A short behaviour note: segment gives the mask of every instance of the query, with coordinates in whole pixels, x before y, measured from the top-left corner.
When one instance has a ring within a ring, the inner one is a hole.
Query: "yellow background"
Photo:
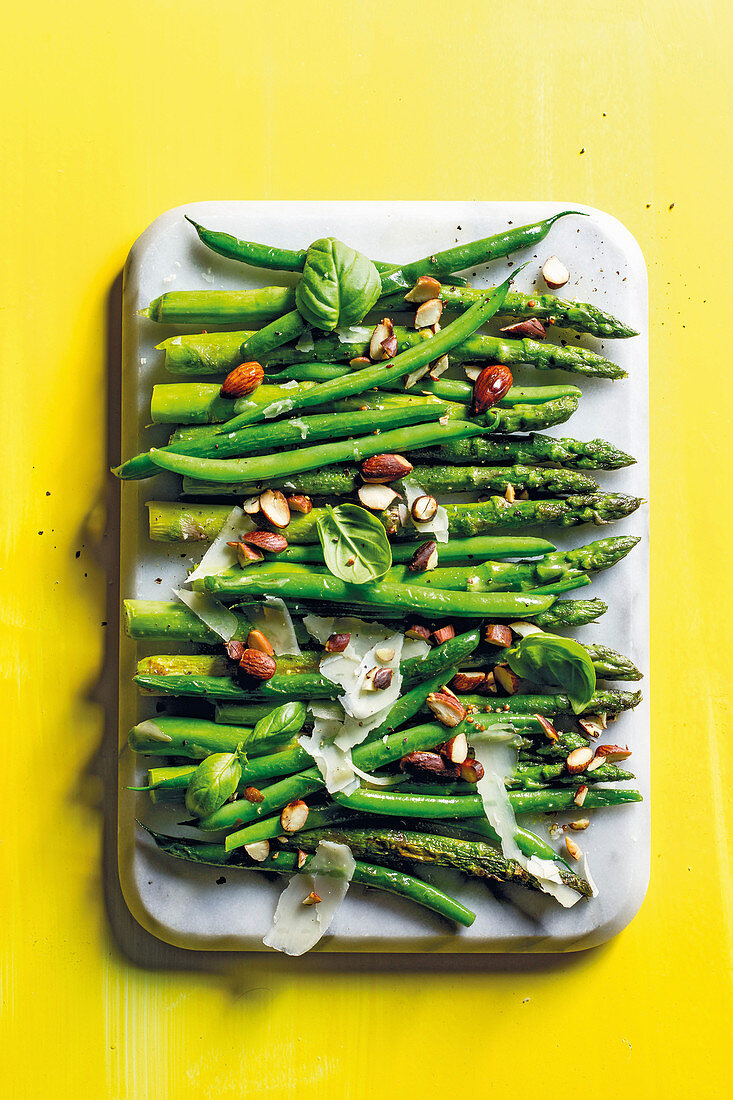
[[[730,576],[723,563],[731,547],[729,419],[731,356],[730,112],[732,27],[730,0],[640,0],[332,2],[3,0],[0,313],[3,570],[0,574],[4,687],[0,838],[2,977],[1,1076],[8,1096],[72,1098],[264,1097],[534,1096],[720,1096],[729,1085],[731,988],[730,731],[725,736],[725,663],[731,632]],[[107,331],[111,289],[133,239],[162,210],[197,198],[543,198],[581,201],[614,212],[638,238],[649,262],[652,334],[653,508],[654,821],[652,883],[646,903],[630,927],[609,945],[576,957],[520,959],[221,958],[168,949],[132,925],[112,885],[104,892],[100,810],[115,762],[103,748],[103,705],[114,678],[103,678],[111,586],[103,571],[116,532],[105,531]]]

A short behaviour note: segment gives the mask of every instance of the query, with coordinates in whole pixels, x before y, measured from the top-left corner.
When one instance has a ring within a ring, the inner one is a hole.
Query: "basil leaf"
[[[574,712],[581,713],[591,698],[596,688],[596,673],[587,650],[575,640],[544,633],[534,633],[523,638],[513,647],[507,651],[506,658],[508,664],[517,675],[537,683],[561,686],[567,694]]]
[[[221,807],[236,789],[242,776],[242,767],[237,753],[216,753],[206,758],[197,768],[191,777],[186,791],[185,802],[187,808],[195,817],[205,817]]]
[[[318,535],[323,549],[326,566],[333,575],[347,582],[361,584],[378,579],[386,574],[392,563],[392,554],[385,528],[378,518],[363,508],[352,504],[344,504],[333,508],[329,506],[317,522]]]
[[[263,718],[255,726],[251,737],[252,742],[275,741],[287,740],[301,731],[307,715],[307,708],[303,702],[291,702],[278,707]]]
[[[295,295],[297,309],[308,324],[330,332],[337,327],[360,323],[381,294],[381,281],[375,265],[367,257],[334,238],[324,238],[314,242],[308,249],[303,274],[296,286]]]

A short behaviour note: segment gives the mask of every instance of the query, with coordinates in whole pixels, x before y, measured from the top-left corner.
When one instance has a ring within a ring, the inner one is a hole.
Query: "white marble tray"
[[[123,453],[127,456],[163,437],[161,430],[147,428],[152,382],[166,380],[155,344],[176,331],[138,318],[135,311],[166,290],[229,288],[272,283],[272,275],[218,257],[203,248],[182,216],[190,212],[200,223],[258,241],[303,248],[321,235],[333,235],[380,259],[406,260],[547,216],[559,209],[583,209],[590,217],[561,219],[518,278],[517,289],[538,287],[542,260],[556,252],[572,271],[565,296],[589,301],[623,318],[641,332],[636,339],[603,343],[588,337],[582,340],[622,364],[630,373],[626,381],[586,380],[574,375],[518,371],[518,382],[576,382],[584,392],[578,413],[552,433],[586,439],[605,436],[637,457],[638,465],[599,475],[605,489],[647,496],[648,422],[647,279],[643,257],[635,240],[617,220],[601,211],[572,204],[525,202],[220,202],[197,203],[164,213],[141,235],[130,252],[124,280]],[[485,886],[451,877],[450,888],[478,914],[472,928],[457,930],[440,918],[392,896],[353,886],[330,931],[316,950],[440,952],[554,952],[584,949],[609,939],[630,921],[643,901],[649,875],[649,687],[644,680],[645,702],[613,726],[613,738],[633,748],[632,766],[645,802],[592,813],[592,827],[580,837],[601,896],[566,911],[547,899],[509,886],[493,893]],[[148,930],[168,942],[188,948],[263,950],[261,940],[269,925],[283,881],[240,870],[189,865],[158,853],[135,826],[136,817],[169,830],[182,813],[151,807],[147,796],[124,791],[124,785],[143,779],[144,770],[125,745],[129,727],[154,711],[154,700],[139,698],[130,680],[137,654],[135,644],[121,637],[119,867],[124,896],[133,915]],[[626,560],[579,592],[580,597],[599,596],[610,604],[602,620],[575,633],[580,640],[603,642],[631,656],[645,672],[648,667],[648,587],[647,516],[645,508],[603,532],[587,527],[545,533],[562,547],[579,545],[605,534],[635,533],[645,538]],[[144,500],[175,495],[175,478],[124,484],[122,488],[121,592],[128,597],[166,599],[201,552],[186,553],[183,546],[148,543]],[[491,265],[486,283],[499,281],[507,271],[506,261]]]

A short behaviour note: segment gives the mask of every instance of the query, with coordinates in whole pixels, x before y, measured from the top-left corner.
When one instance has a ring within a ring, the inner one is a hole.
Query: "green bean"
[[[351,795],[336,792],[331,796],[340,805],[359,812],[388,814],[392,816],[425,819],[475,817],[483,812],[482,800],[478,794],[455,795],[421,795],[379,791],[362,788]],[[509,800],[516,814],[557,812],[577,809],[574,799],[576,791],[572,789],[542,789],[538,790],[508,792]],[[605,788],[589,790],[583,804],[584,810],[641,801],[640,792],[624,789]]]

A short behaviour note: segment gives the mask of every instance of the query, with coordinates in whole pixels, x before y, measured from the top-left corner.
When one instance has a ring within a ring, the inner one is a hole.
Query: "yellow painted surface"
[[[3,4],[0,320],[3,569],[0,573],[4,685],[0,845],[2,976],[0,1079],[6,1096],[130,1100],[242,1097],[541,1096],[723,1096],[731,1066],[730,728],[725,696],[731,632],[730,519],[731,281],[730,185],[731,9],[728,0],[569,0],[557,5],[518,0],[400,3],[129,0],[118,4],[31,0]],[[102,805],[112,794],[113,754],[103,748],[104,708],[114,681],[104,560],[111,560],[115,532],[105,532],[107,332],[113,284],[132,240],[161,210],[200,198],[329,198],[570,198],[612,211],[635,233],[648,259],[652,305],[654,793],[652,881],[647,901],[630,927],[608,946],[575,957],[518,959],[283,958],[191,955],[157,943],[126,918],[109,873],[114,841],[101,839]]]

